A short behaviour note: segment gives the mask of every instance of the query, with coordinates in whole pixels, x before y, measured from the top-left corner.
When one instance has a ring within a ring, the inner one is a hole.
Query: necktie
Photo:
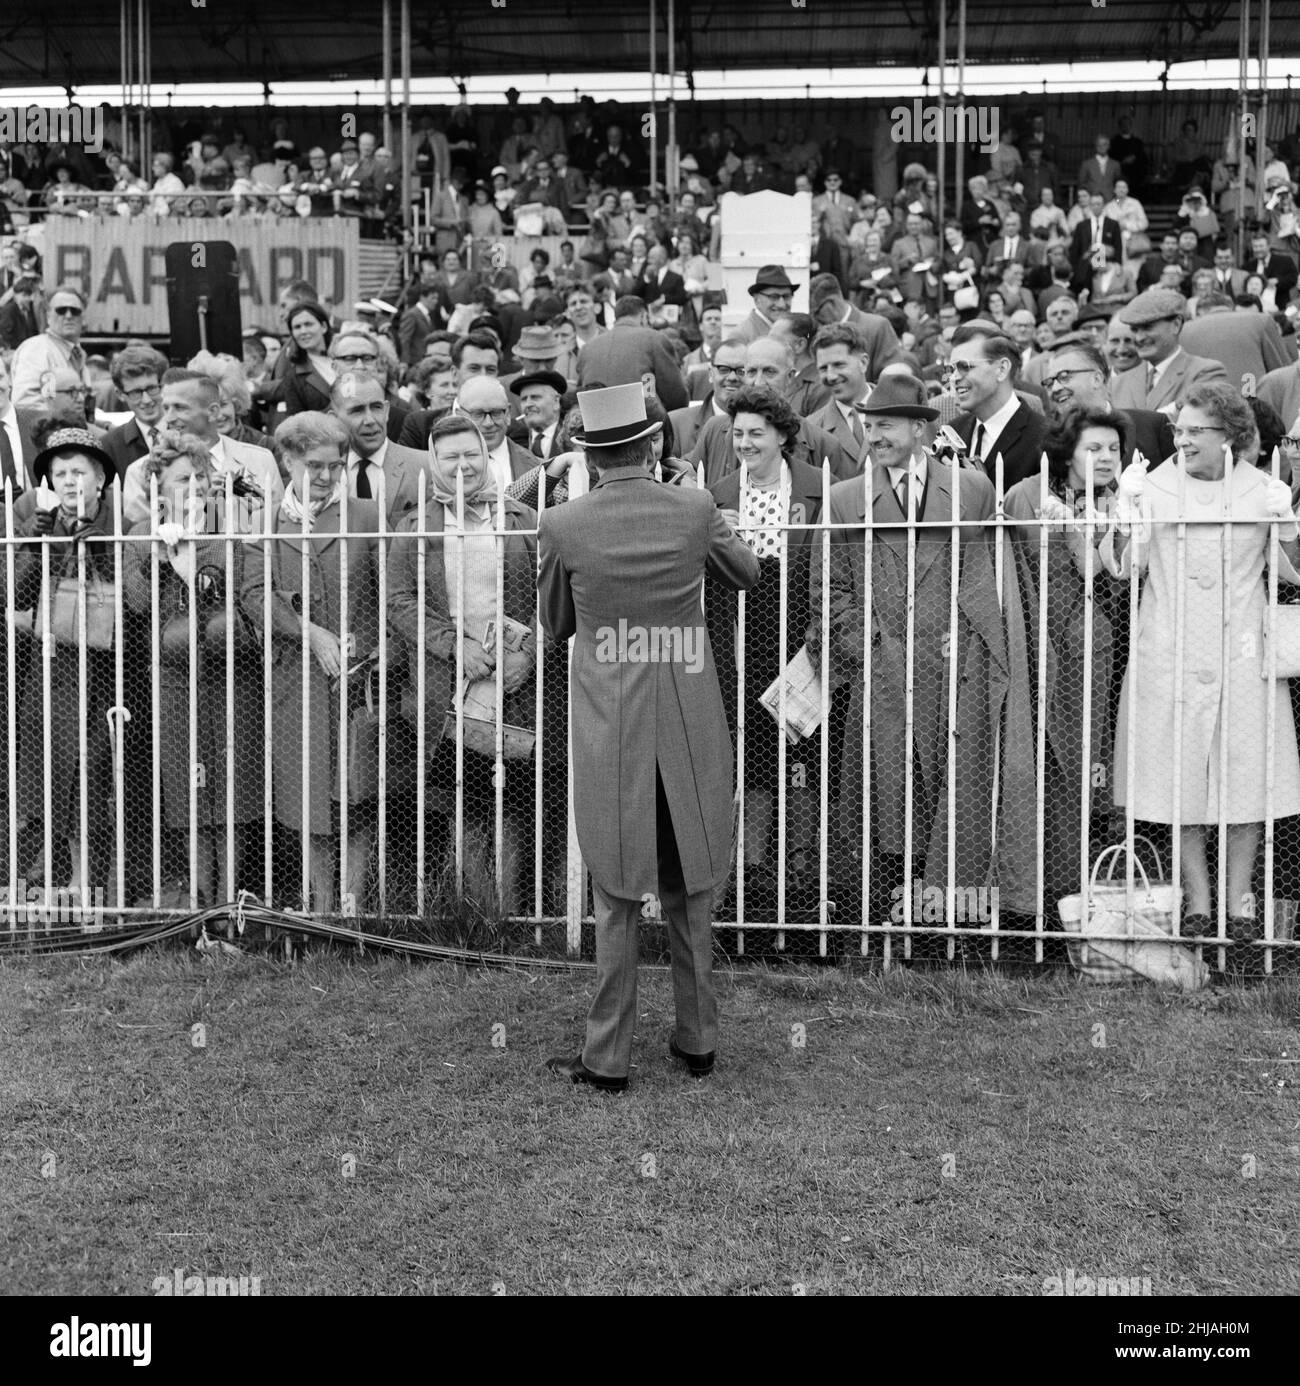
[[[1093,224],[1093,246],[1099,245],[1101,241],[1101,230],[1100,221],[1094,217]]]
[[[23,489],[16,473],[14,454],[7,430],[4,425],[0,422],[0,487],[5,479],[10,481],[15,495]]]
[[[973,440],[973,453],[982,460],[984,459],[985,435],[985,431],[982,422],[977,422]]]
[[[1015,259],[1018,243],[1018,238],[1013,237],[1007,244],[1007,252],[1006,256],[1007,260],[1012,261]]]
[[[909,474],[905,472],[900,479],[897,485],[896,490],[899,506],[904,516],[910,520],[912,516],[909,504]]]
[[[849,418],[850,426],[855,443],[860,449],[864,441],[865,436],[861,419],[856,409],[852,409],[850,413]]]
[[[534,455],[540,458],[544,456],[543,441],[543,434],[539,431],[534,431],[532,437],[530,444],[530,452]]]
[[[1156,379],[1156,366],[1152,363],[1148,363],[1147,370],[1147,392],[1149,397],[1154,390]]]
[[[368,473],[369,463],[365,458],[358,458],[356,495],[359,500],[368,500],[372,498],[372,492]]]

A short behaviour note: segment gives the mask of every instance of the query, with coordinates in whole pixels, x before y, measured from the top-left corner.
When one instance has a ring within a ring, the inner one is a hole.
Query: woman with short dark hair
[[[809,816],[817,802],[816,756],[805,750],[800,754],[807,770],[805,787],[787,790],[787,821],[791,826],[785,863],[775,861],[776,844],[771,838],[778,794],[779,728],[759,698],[803,644],[809,625],[809,562],[814,549],[811,526],[817,524],[823,503],[822,475],[792,455],[802,421],[783,398],[768,386],[747,384],[730,401],[731,439],[737,466],[709,488],[723,514],[760,561],[760,579],[746,591],[744,638],[744,719],[745,859],[746,898],[770,909],[775,905],[778,876],[785,869],[788,891],[813,885],[799,870],[799,845],[812,826]],[[735,591],[706,580],[704,612],[733,742],[737,739],[739,716],[737,665],[738,605]],[[785,644],[779,639],[783,549],[787,554],[784,588],[786,611]]]
[[[1041,770],[1044,789],[1044,885],[1047,905],[1080,888],[1082,871],[1091,859],[1090,834],[1084,835],[1081,796],[1086,781],[1091,791],[1091,766],[1104,758],[1111,745],[1110,691],[1115,627],[1123,590],[1101,566],[1097,550],[1108,530],[1128,430],[1123,418],[1108,409],[1077,409],[1055,422],[1043,442],[1049,472],[1045,497],[1041,473],[1027,477],[1007,490],[1005,506],[1015,576],[1021,600],[1010,610],[1020,616],[1029,663],[1031,695],[1036,698],[1041,622],[1040,594],[1043,581],[1047,590],[1047,678],[1045,707],[1045,762]],[[1087,630],[1087,575],[1092,572],[1091,635]],[[1041,530],[1048,526],[1046,569],[1042,565]],[[1091,683],[1090,715],[1085,728],[1084,692]],[[1098,824],[1106,820],[1108,804],[1103,798]],[[1084,736],[1088,739],[1089,765],[1084,762]]]
[[[289,368],[285,395],[286,411],[290,416],[303,411],[327,411],[330,406],[330,392],[336,373],[327,353],[333,334],[329,314],[319,303],[304,301],[293,306],[288,315],[287,323],[291,345],[288,352]]]

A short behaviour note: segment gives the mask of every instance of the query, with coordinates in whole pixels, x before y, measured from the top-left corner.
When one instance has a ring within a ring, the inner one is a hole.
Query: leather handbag
[[[112,650],[115,632],[116,587],[92,570],[85,588],[86,627],[83,641],[80,625],[79,591],[80,583],[76,576],[63,576],[55,580],[49,614],[50,637],[55,643],[73,646],[85,645],[88,649]],[[13,612],[10,619],[14,630],[23,630],[37,638],[43,635],[43,619],[39,600],[33,610]]]
[[[373,662],[368,665],[364,679],[365,693],[364,702],[349,713],[347,746],[348,750],[347,778],[349,803],[356,804],[376,797],[379,793],[380,733],[380,717],[375,705],[374,676],[377,666]]]

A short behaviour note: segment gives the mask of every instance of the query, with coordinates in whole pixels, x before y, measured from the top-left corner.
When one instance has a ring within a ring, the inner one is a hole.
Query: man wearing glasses
[[[41,382],[46,373],[63,368],[70,368],[81,383],[85,384],[85,353],[80,344],[84,323],[86,301],[80,290],[70,285],[60,285],[50,297],[46,330],[22,343],[15,352],[11,363],[14,403],[18,408],[39,409],[43,404]]]
[[[391,442],[398,442],[405,423],[412,411],[391,396],[387,388],[387,369],[377,338],[366,330],[353,328],[337,334],[329,346],[329,356],[334,365],[336,379],[347,373],[369,376],[378,382],[388,406],[386,428],[386,437]]]
[[[1091,342],[1080,341],[1058,344],[1051,349],[1042,383],[1054,412],[1060,418],[1071,410],[1112,411],[1109,393],[1110,368],[1104,353]],[[1151,466],[1156,466],[1174,453],[1173,433],[1168,416],[1158,411],[1143,409],[1113,409],[1125,423],[1126,448],[1121,460],[1121,468],[1129,466],[1135,450],[1141,452]]]
[[[132,411],[133,419],[110,430],[102,441],[103,450],[112,458],[120,480],[124,479],[128,466],[149,454],[162,421],[162,378],[168,367],[168,362],[160,353],[148,348],[131,347],[116,353],[110,371],[114,385]]]
[[[691,452],[703,427],[714,417],[727,418],[729,427],[728,404],[744,383],[747,344],[742,337],[732,336],[721,342],[715,349],[710,366],[711,390],[700,403],[669,412],[678,455],[684,457]]]
[[[507,429],[510,418],[510,405],[505,389],[496,376],[476,375],[466,379],[458,392],[453,412],[467,417],[476,425],[487,447],[492,478],[492,493],[505,489],[536,466],[536,459],[532,453],[507,437]]]
[[[1115,315],[1132,327],[1137,351],[1143,365],[1117,379],[1112,396],[1116,407],[1158,410],[1173,417],[1193,384],[1227,381],[1227,372],[1219,361],[1190,354],[1181,346],[1180,337],[1186,314],[1186,301],[1181,293],[1167,288],[1154,288],[1141,293]]]

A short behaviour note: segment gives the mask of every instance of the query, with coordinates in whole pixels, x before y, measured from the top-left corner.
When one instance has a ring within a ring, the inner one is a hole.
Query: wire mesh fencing
[[[828,469],[784,468],[769,480],[742,467],[710,489],[760,561],[761,578],[744,593],[701,580],[699,629],[641,657],[660,661],[664,697],[679,677],[715,677],[735,756],[734,871],[714,904],[718,946],[728,953],[905,959],[1071,961],[1101,981],[1139,972],[1190,987],[1216,971],[1269,974],[1292,955],[1300,875],[1300,769],[1292,688],[1300,670],[1300,631],[1291,636],[1300,550],[1264,501],[1268,473],[1239,462],[1214,484],[1171,462],[1152,470],[1141,512],[1120,516],[1110,492],[1072,491],[1044,473],[1012,487],[934,458],[898,492],[883,473],[834,484]],[[384,494],[297,513],[240,499],[226,478],[224,493],[189,493],[184,523],[168,527],[155,490],[148,519],[125,523],[119,488],[110,484],[94,512],[44,513],[33,495],[6,495],[4,554],[3,929],[10,941],[87,933],[239,903],[394,928],[459,918],[469,938],[579,949],[591,902],[571,808],[569,648],[547,639],[537,612],[538,513],[500,487],[491,499],[436,500],[422,477],[416,505],[390,517]],[[535,483],[529,493],[542,509],[558,493]],[[585,489],[575,467],[564,505]]]

